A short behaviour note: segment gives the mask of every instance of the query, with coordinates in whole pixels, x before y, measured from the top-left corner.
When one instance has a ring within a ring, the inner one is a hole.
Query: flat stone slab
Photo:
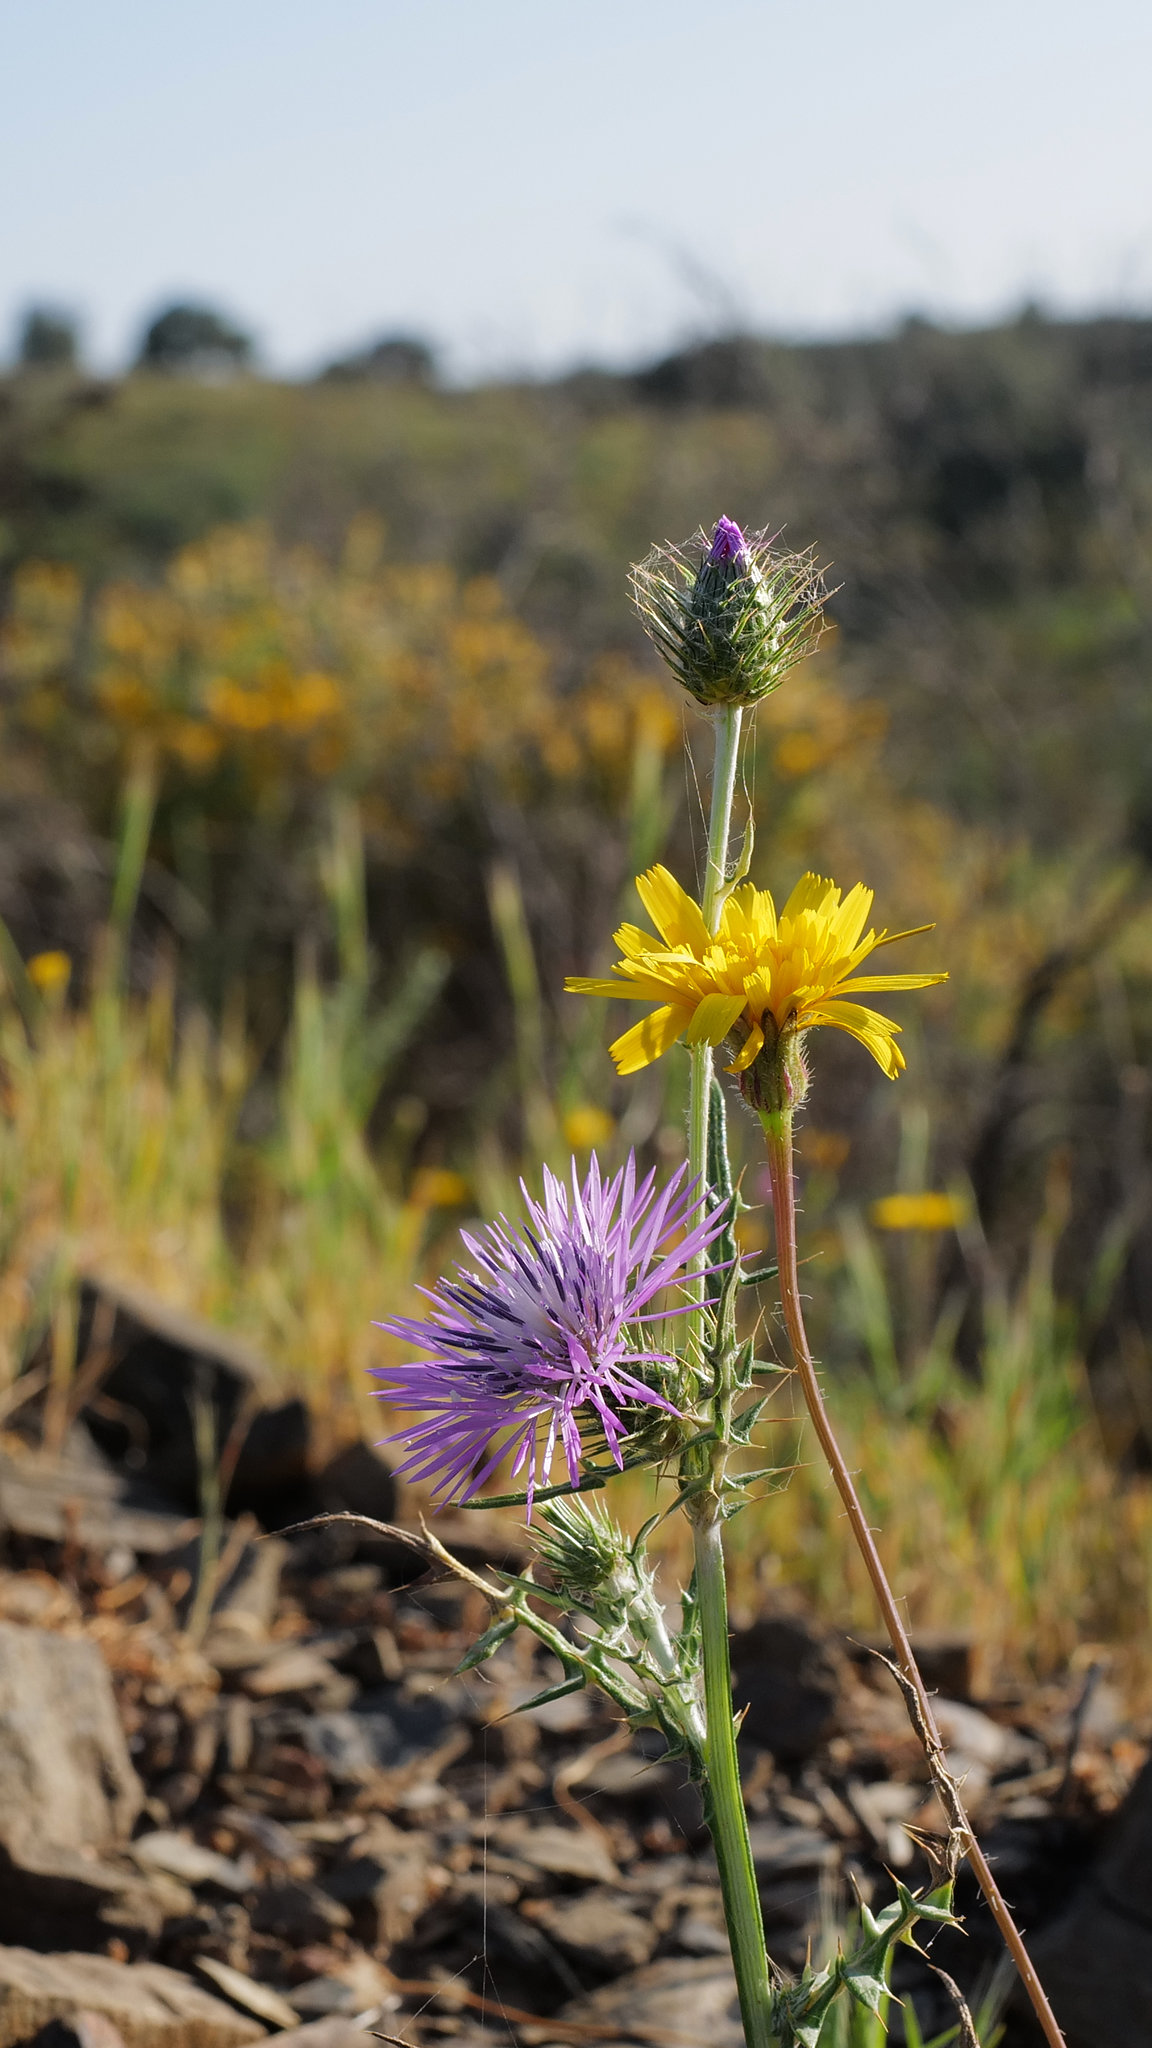
[[[38,1851],[46,1843],[65,1849],[105,1849],[126,1838],[143,1803],[143,1789],[129,1757],[107,1668],[93,1642],[0,1622],[0,1843],[18,1864],[23,1850]]]
[[[665,2048],[674,2043],[683,2048],[743,2048],[744,2038],[731,1966],[712,1957],[698,1958],[667,1958],[637,1970],[563,2007],[557,2017],[565,2021],[604,2027],[620,2026],[621,2043],[651,2042]],[[532,2038],[542,2043],[549,2039],[544,2021],[539,2029],[532,2029]],[[522,2038],[528,2039],[528,2030],[520,2028]]]
[[[58,1543],[73,1540],[87,1548],[104,1551],[123,1546],[140,1555],[163,1555],[175,1549],[188,1532],[189,1519],[182,1515],[136,1506],[125,1496],[131,1491],[120,1476],[96,1464],[35,1454],[19,1457],[0,1451],[0,1526],[27,1537]]]
[[[587,1830],[552,1824],[537,1825],[518,1819],[497,1822],[491,1829],[489,1838],[493,1846],[520,1859],[546,1875],[609,1886],[618,1881],[619,1873],[602,1837]]]
[[[332,2015],[268,2038],[275,2048],[371,2048],[373,2028],[389,2024],[388,2020],[370,2016],[361,2022],[352,2018]]]
[[[116,2027],[126,2048],[237,2048],[266,2037],[266,2029],[224,2004],[177,1971],[155,1963],[122,1964],[100,1955],[68,1954],[41,1955],[25,1948],[0,1948],[0,2048],[17,2048],[51,2021],[69,2021],[82,2014],[97,2014]]]

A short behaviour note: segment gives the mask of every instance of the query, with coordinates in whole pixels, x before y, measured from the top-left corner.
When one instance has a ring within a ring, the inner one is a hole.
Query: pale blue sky
[[[732,0],[709,7],[677,0],[437,0],[13,0],[0,0],[4,116],[0,132],[0,336],[31,299],[59,301],[81,314],[96,362],[123,362],[148,313],[177,294],[215,301],[256,331],[268,363],[295,372],[385,329],[414,328],[442,343],[457,374],[639,358],[688,333],[737,323],[790,334],[879,327],[907,309],[981,320],[1034,295],[1059,310],[1122,305],[1152,311],[1152,8],[1143,0],[842,0]]]

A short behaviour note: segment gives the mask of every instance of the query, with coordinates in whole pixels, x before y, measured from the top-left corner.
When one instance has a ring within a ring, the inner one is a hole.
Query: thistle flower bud
[[[584,1597],[630,1591],[636,1576],[627,1540],[617,1524],[609,1517],[577,1497],[561,1498],[549,1503],[539,1511],[540,1528],[536,1539],[540,1556],[563,1592]]]
[[[702,529],[686,544],[657,546],[631,573],[632,592],[645,629],[683,687],[704,707],[756,703],[777,688],[787,673],[812,651],[820,638],[826,589],[812,549],[799,554],[776,549],[766,532],[746,537],[735,521],[721,516],[710,538]]]

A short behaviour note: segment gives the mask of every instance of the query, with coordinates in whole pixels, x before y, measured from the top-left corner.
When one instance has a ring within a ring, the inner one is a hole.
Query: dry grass
[[[460,1173],[417,1174],[402,1195],[395,1171],[372,1160],[341,1083],[341,1043],[331,995],[304,987],[275,1130],[262,1146],[240,1145],[235,1126],[250,1070],[239,1030],[214,1034],[193,1016],[176,1029],[170,986],[160,983],[145,1002],[128,1001],[106,986],[77,1009],[57,999],[0,1009],[0,1050],[4,1087],[0,1142],[4,1253],[0,1284],[0,1358],[7,1387],[46,1337],[55,1379],[47,1426],[56,1435],[66,1419],[73,1366],[73,1280],[94,1265],[240,1330],[262,1347],[288,1385],[308,1392],[327,1440],[359,1428],[375,1434],[382,1418],[368,1400],[367,1368],[386,1354],[372,1318],[409,1302],[415,1285],[451,1256],[454,1216],[438,1205],[467,1191]],[[863,1369],[833,1375],[831,1394],[890,1568],[916,1624],[970,1629],[992,1665],[1054,1671],[1092,1642],[1146,1654],[1152,1620],[1152,1492],[1142,1479],[1121,1483],[1102,1443],[1069,1329],[1054,1305],[1050,1232],[1039,1234],[1028,1280],[1013,1302],[992,1302],[982,1380],[965,1377],[941,1343],[928,1347],[912,1374],[885,1390]],[[765,1435],[773,1460],[794,1469],[732,1526],[733,1594],[738,1609],[783,1586],[803,1591],[825,1615],[869,1634],[875,1619],[831,1488],[810,1457],[784,1381]],[[511,1175],[490,1151],[471,1165],[492,1202],[511,1199]],[[225,1220],[244,1212],[241,1236]]]

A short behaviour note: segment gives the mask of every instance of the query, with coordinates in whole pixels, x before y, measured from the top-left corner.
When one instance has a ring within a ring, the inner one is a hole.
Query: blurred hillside
[[[1056,324],[1029,314],[1005,329],[953,335],[913,321],[887,341],[796,347],[733,339],[670,358],[629,379],[589,371],[554,385],[446,392],[364,376],[290,387],[242,379],[221,385],[139,374],[113,386],[33,369],[4,385],[0,477],[4,564],[35,556],[77,563],[87,578],[154,571],[170,552],[220,523],[266,518],[282,542],[305,542],[333,558],[354,516],[370,510],[384,521],[390,558],[495,576],[519,615],[575,666],[606,647],[638,647],[621,569],[659,537],[687,533],[720,503],[822,548],[840,585],[833,609],[853,687],[878,693],[901,722],[900,752],[914,785],[976,815],[1008,806],[1038,836],[1061,835],[1068,805],[1111,831],[1117,802],[1130,798],[1145,734],[1138,674],[1144,649],[1149,465],[1152,460],[1152,321]]]
[[[0,386],[0,538],[5,766],[0,782],[0,913],[23,960],[65,953],[75,1003],[98,973],[109,910],[138,993],[174,976],[179,1004],[227,1024],[242,1012],[254,1066],[236,1110],[244,1145],[283,1131],[282,1077],[337,1034],[346,1104],[394,1175],[458,1169],[495,1191],[504,1166],[602,1132],[674,1155],[682,1142],[676,1061],[622,1090],[604,1054],[605,1020],[557,995],[563,975],[602,959],[637,866],[664,853],[687,877],[708,735],[658,670],[627,603],[627,564],[722,512],[817,547],[836,587],[822,651],[762,713],[746,777],[762,822],[756,876],[787,888],[804,864],[876,885],[880,924],[939,923],[918,956],[953,976],[915,1021],[909,1078],[891,1092],[848,1047],[817,1045],[807,1223],[825,1234],[852,1302],[828,1342],[874,1361],[914,1354],[949,1310],[961,1360],[977,1358],[992,1281],[1012,1285],[1046,1232],[1115,1451],[1140,1464],[1152,1439],[1152,1213],[1147,1121],[1152,1066],[1152,321],[1056,324],[1029,313],[1002,329],[953,335],[914,321],[886,341],[804,346],[721,340],[622,378],[588,370],[555,384],[452,391],[353,361],[312,386],[146,373],[101,384],[55,361],[31,364]],[[842,1237],[843,1204],[954,1186],[967,1234]]]
[[[0,388],[0,1413],[42,1386],[45,1442],[61,1442],[87,1383],[76,1318],[77,1277],[98,1269],[245,1331],[315,1403],[328,1435],[369,1427],[365,1367],[385,1346],[371,1325],[454,1255],[458,1222],[516,1202],[515,1177],[587,1152],[681,1158],[686,1068],[679,1051],[627,1084],[612,1074],[605,1006],[562,997],[562,977],[604,963],[638,869],[660,856],[692,878],[710,735],[655,662],[627,602],[628,563],[724,513],[817,547],[835,588],[823,647],[759,713],[741,778],[758,820],[755,878],[786,891],[804,866],[875,886],[878,926],[935,925],[907,961],[952,975],[915,1008],[896,997],[910,1068],[895,1088],[839,1033],[816,1034],[800,1160],[817,1340],[893,1566],[922,1622],[967,1624],[1051,1669],[1082,1640],[1145,1640],[1152,1578],[1152,780],[1152,322],[1050,323],[1031,315],[999,330],[957,336],[914,323],[885,342],[797,347],[731,339],[671,357],[630,378],[586,372],[553,385],[441,391],[419,347],[354,358],[311,386],[143,369],[115,385],[85,377],[51,335]],[[788,1490],[748,1517],[747,1581],[783,1576],[861,1626],[870,1611],[819,1474],[801,1460]],[[761,1169],[748,1145],[746,1246],[768,1243]],[[786,1389],[768,1433],[781,1466],[798,1456]]]

